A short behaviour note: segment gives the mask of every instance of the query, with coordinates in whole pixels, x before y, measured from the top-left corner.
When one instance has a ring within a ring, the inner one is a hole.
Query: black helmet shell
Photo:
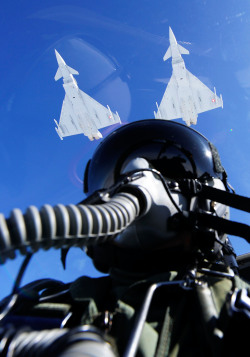
[[[118,180],[121,174],[122,170],[129,161],[137,157],[145,158],[153,167],[161,172],[165,177],[175,179],[185,178],[198,179],[205,177],[217,177],[222,179],[222,173],[224,170],[220,163],[218,154],[214,146],[201,134],[185,125],[171,121],[155,119],[148,119],[130,123],[121,127],[114,131],[102,141],[96,150],[85,172],[85,192],[90,194],[99,189],[108,188]]]

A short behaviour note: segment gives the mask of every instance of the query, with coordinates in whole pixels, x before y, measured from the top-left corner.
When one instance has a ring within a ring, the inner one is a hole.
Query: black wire
[[[178,205],[175,201],[172,194],[167,182],[162,174],[158,171],[154,169],[152,169],[152,171],[159,175],[160,178],[167,193],[171,201],[177,210],[178,212],[182,214],[183,213],[179,206]]]
[[[22,263],[17,276],[15,280],[11,294],[12,295],[17,294],[20,288],[20,284],[23,277],[25,271],[31,259],[32,255],[32,254],[30,251],[26,256]]]
[[[28,264],[29,263],[33,253],[29,252],[23,261],[19,270],[13,286],[12,291],[10,295],[9,300],[7,304],[4,308],[2,312],[0,314],[0,321],[2,321],[13,308],[15,305],[18,299],[18,296],[20,288],[20,284]]]

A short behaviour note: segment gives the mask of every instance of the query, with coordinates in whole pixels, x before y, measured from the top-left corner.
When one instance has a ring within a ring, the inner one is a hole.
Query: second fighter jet
[[[164,119],[168,120],[182,118],[188,126],[197,124],[197,117],[199,113],[220,107],[223,107],[223,103],[222,96],[218,97],[215,90],[213,92],[195,76],[186,69],[184,61],[181,54],[189,54],[189,51],[177,43],[176,39],[171,28],[169,28],[169,35],[170,45],[163,59],[165,61],[171,57],[172,57],[172,63],[173,73],[162,99],[160,106],[156,102],[157,108],[157,112],[154,112],[156,119]]]

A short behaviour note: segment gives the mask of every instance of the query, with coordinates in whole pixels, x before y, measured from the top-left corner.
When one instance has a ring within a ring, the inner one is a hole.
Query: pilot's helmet
[[[198,132],[184,125],[171,121],[151,119],[134,122],[123,126],[114,131],[100,143],[85,171],[85,193],[90,194],[97,190],[106,189],[119,182],[126,172],[131,171],[131,162],[148,163],[148,168],[153,168],[160,172],[166,180],[172,181],[184,179],[197,179],[201,182],[222,190],[226,190],[226,174],[214,145]],[[180,234],[171,230],[169,222],[171,217],[175,214],[176,210],[165,190],[157,196],[157,207],[163,207],[160,216],[151,211],[143,217],[137,220],[116,238],[115,244],[103,244],[102,246],[89,248],[89,254],[93,259],[97,268],[102,271],[107,271],[110,266],[116,266],[127,269],[137,269],[138,264],[146,269],[148,268],[148,261],[154,261],[155,269],[163,261],[166,267],[166,255],[170,252],[168,259],[170,262],[173,250],[180,256],[181,249],[186,254],[184,247],[185,241]],[[220,204],[211,205],[211,201],[197,200],[192,205],[184,192],[172,192],[172,197],[182,210],[195,210],[200,208],[208,210],[212,205],[216,215],[227,218],[229,213],[228,207]],[[161,185],[157,179],[151,188],[156,192]],[[222,234],[219,238],[224,242],[227,237]],[[159,258],[161,254],[163,259]]]
[[[90,194],[99,189],[108,188],[118,181],[126,165],[132,160],[138,157],[145,158],[151,166],[161,172],[164,177],[172,179],[177,179],[186,178],[203,180],[211,178],[217,178],[222,180],[225,171],[221,164],[217,149],[205,137],[196,131],[184,125],[171,121],[151,119],[134,122],[123,126],[114,131],[101,142],[88,165],[85,172],[84,189],[86,193]]]

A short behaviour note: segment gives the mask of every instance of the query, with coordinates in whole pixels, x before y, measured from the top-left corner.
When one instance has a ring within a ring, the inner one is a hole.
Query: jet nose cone
[[[57,51],[55,48],[56,59],[57,58],[58,65],[62,65],[61,64],[65,65],[65,62],[61,56]]]
[[[173,43],[177,43],[175,36],[170,26],[169,29],[169,38],[170,44],[172,42]]]

